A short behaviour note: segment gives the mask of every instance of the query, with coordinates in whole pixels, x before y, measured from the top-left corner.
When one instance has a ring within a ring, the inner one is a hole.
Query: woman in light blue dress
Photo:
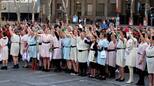
[[[102,33],[101,33],[99,37],[100,39],[98,41],[98,54],[97,58],[98,68],[99,73],[100,73],[98,78],[100,79],[104,79],[102,80],[106,79],[105,73],[105,69],[106,55],[106,50],[109,44],[109,41],[107,39],[107,35]]]
[[[71,37],[66,33],[64,38],[62,39],[63,51],[63,59],[66,60],[67,64],[68,71],[69,70],[71,70],[71,61],[70,57],[71,43]]]
[[[37,42],[36,36],[32,30],[29,30],[29,34],[27,42],[28,44],[28,54],[29,56],[32,60],[32,70],[35,70],[37,65],[36,63],[37,61],[37,44],[36,46]]]

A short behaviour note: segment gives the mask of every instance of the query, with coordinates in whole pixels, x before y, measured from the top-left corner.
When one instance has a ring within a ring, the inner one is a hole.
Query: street
[[[12,69],[10,65],[8,71],[4,71],[0,70],[0,86],[136,86],[135,84],[137,81],[138,77],[137,75],[133,76],[135,77],[135,83],[129,84],[124,83],[128,80],[128,74],[126,74],[125,82],[118,82],[113,79],[109,79],[105,80],[104,81],[90,78],[86,77],[75,76],[68,74],[67,74],[63,72],[59,73],[51,72],[53,71],[46,73],[47,72],[37,71],[33,71],[29,69],[24,69],[20,67],[20,69],[16,70]],[[147,76],[146,78],[146,86],[147,86]]]

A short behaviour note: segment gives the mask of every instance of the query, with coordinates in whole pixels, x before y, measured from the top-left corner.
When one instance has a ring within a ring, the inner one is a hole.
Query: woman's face
[[[104,38],[104,35],[101,33],[99,37],[100,37],[100,39]]]
[[[74,30],[74,35],[78,36],[76,35],[78,35],[78,31],[76,30]]]
[[[85,32],[81,32],[80,34],[81,38],[84,38],[85,36]]]
[[[47,29],[46,27],[44,30],[44,34],[45,32],[47,34],[49,31],[48,27]]]

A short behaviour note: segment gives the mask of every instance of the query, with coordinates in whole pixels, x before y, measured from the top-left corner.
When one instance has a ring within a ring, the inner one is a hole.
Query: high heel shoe
[[[119,79],[119,82],[121,82],[125,81],[124,77],[123,79]]]

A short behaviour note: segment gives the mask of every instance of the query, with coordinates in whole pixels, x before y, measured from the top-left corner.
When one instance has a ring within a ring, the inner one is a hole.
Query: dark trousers
[[[109,77],[111,78],[115,78],[115,71],[116,69],[114,67],[108,66]]]
[[[79,66],[80,74],[82,75],[86,75],[87,71],[87,63],[80,63],[79,61]]]
[[[55,70],[60,71],[61,71],[61,66],[60,65],[61,59],[54,59],[53,62],[53,64],[55,68]]]
[[[106,73],[105,66],[101,65],[98,65],[98,69],[100,73],[99,74],[99,75],[104,76],[106,76]]]
[[[145,72],[139,69],[138,70],[139,79],[138,82],[140,84],[144,84]]]

